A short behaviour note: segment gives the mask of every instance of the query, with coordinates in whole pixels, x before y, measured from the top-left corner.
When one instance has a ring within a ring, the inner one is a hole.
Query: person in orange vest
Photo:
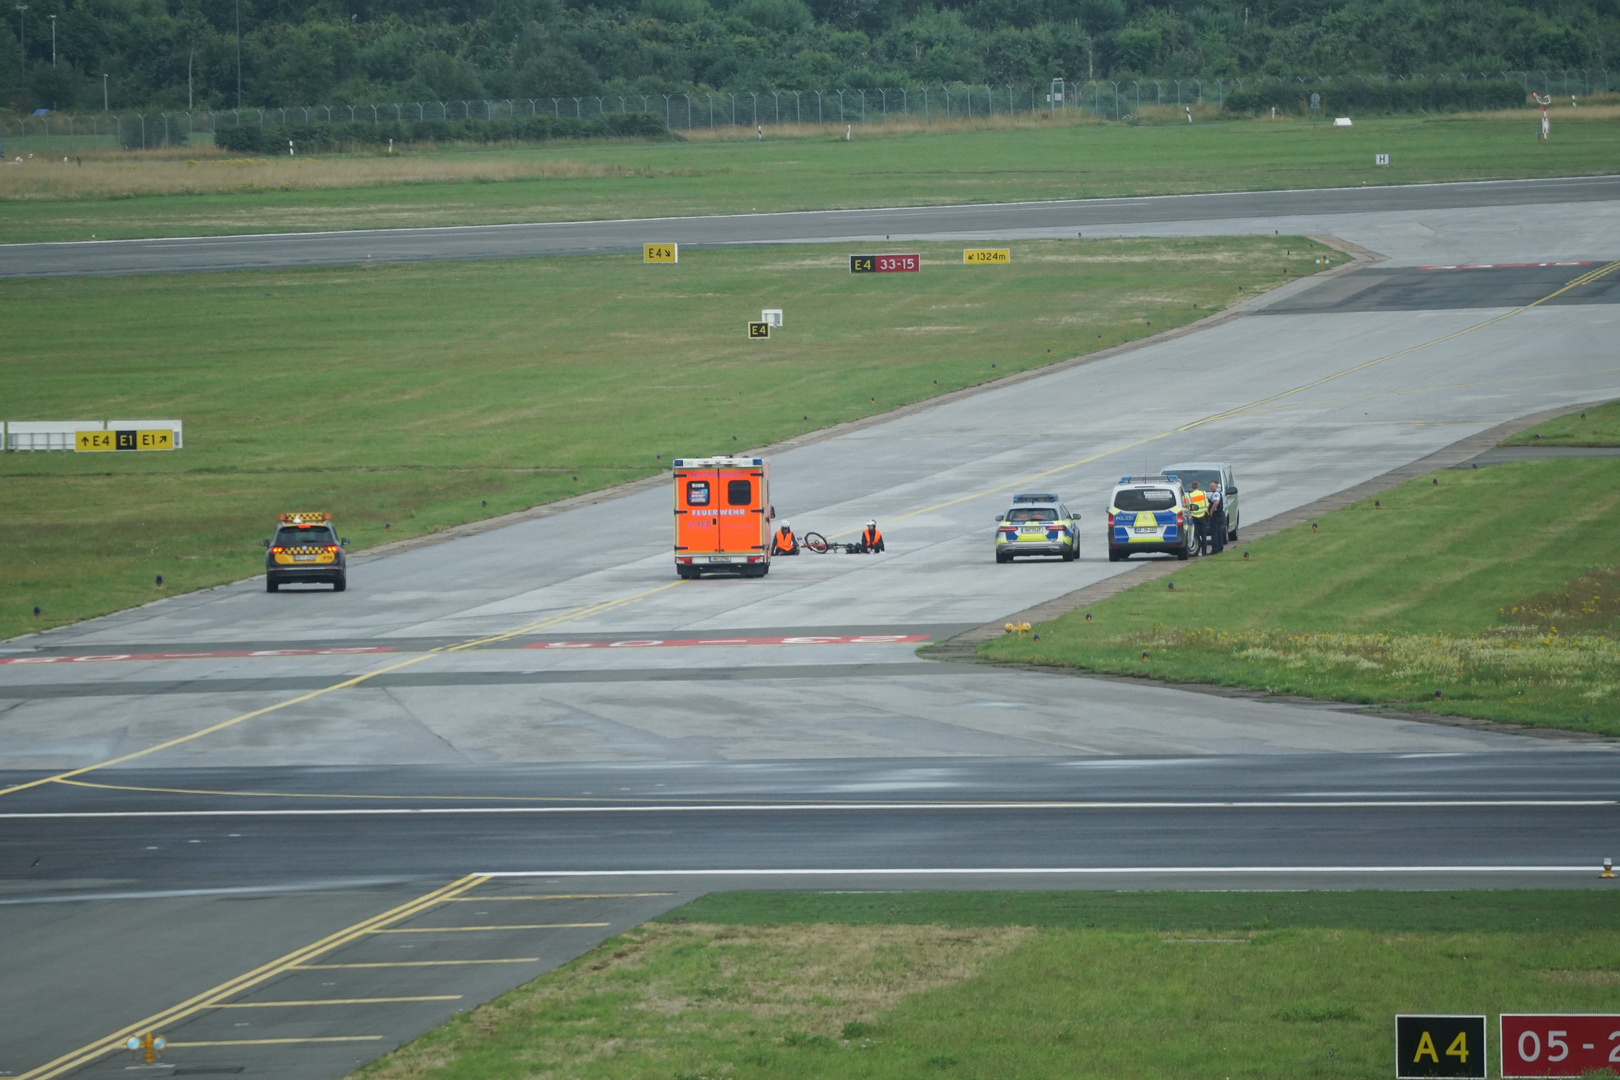
[[[799,545],[792,531],[790,521],[784,520],[774,535],[771,554],[775,556],[797,555],[799,551]]]
[[[1206,494],[1200,488],[1195,480],[1186,496],[1186,500],[1192,520],[1199,556],[1204,554],[1208,538],[1207,527],[1209,502]]]
[[[881,553],[886,549],[883,537],[877,526],[875,519],[869,519],[863,531],[856,547],[857,553]]]

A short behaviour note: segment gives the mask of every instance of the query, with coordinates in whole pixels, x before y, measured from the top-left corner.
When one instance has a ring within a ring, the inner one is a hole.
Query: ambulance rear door
[[[674,471],[675,487],[675,554],[709,554],[722,551],[717,499],[718,472],[712,469],[678,469]]]
[[[756,467],[745,469],[721,469],[716,473],[715,499],[720,543],[718,550],[735,554],[768,556],[765,528],[766,483],[764,469]]]

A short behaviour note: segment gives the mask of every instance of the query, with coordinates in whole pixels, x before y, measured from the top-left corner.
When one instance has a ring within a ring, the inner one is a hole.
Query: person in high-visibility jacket
[[[798,555],[800,548],[789,521],[783,520],[773,537],[771,555],[776,556]]]
[[[886,550],[883,537],[877,526],[875,519],[869,519],[856,546],[856,550],[860,553],[880,553]]]
[[[1186,496],[1189,515],[1191,516],[1199,555],[1204,553],[1207,540],[1207,525],[1209,504],[1207,495],[1200,488],[1195,480]]]

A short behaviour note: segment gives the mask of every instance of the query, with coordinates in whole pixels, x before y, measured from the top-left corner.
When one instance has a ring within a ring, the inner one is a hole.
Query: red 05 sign
[[[1504,1078],[1577,1077],[1591,1071],[1610,1071],[1620,1074],[1620,1014],[1501,1014],[1500,1021],[1501,1073]]]

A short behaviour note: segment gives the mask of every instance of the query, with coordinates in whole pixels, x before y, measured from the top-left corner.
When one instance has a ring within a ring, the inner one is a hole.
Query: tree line
[[[1620,69],[1620,4],[1613,0],[1187,0],[459,0],[31,0],[0,27],[0,84],[12,109],[187,108],[665,94],[739,90],[869,88],[948,83],[1039,84],[1057,75],[1071,80],[1453,72],[1499,80],[1504,71]]]

